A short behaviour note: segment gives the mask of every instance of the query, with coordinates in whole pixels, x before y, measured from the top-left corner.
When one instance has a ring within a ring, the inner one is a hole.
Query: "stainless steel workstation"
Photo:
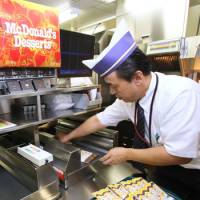
[[[106,166],[102,164],[98,159],[103,155],[110,149],[118,145],[118,131],[110,129],[105,129],[91,135],[78,139],[74,140],[71,144],[61,144],[57,141],[50,135],[46,133],[41,133],[41,142],[44,141],[44,148],[50,152],[54,154],[54,160],[53,165],[56,169],[60,169],[56,172],[61,175],[59,176],[62,189],[62,195],[61,199],[92,199],[92,192],[96,191],[104,187],[109,184],[118,182],[129,176],[133,175],[135,173],[139,173],[139,171],[133,168],[131,164],[125,163],[120,165],[112,166]],[[85,115],[81,115],[80,117],[76,116],[71,118],[59,120],[56,127],[56,131],[62,131],[69,132],[80,124],[86,117]],[[91,152],[95,155],[92,159],[87,162],[81,162],[82,151],[86,151]]]
[[[131,164],[127,163],[115,166],[105,166],[98,159],[113,147],[118,145],[118,132],[113,129],[105,129],[91,135],[73,141],[69,144],[63,144],[58,141],[53,133],[38,131],[37,126],[44,123],[54,121],[59,117],[55,128],[57,132],[69,132],[75,128],[92,114],[100,110],[100,99],[88,105],[90,109],[82,109],[74,107],[65,111],[54,112],[49,108],[42,109],[42,105],[47,104],[46,99],[50,99],[43,96],[62,94],[71,94],[78,91],[94,89],[100,86],[91,86],[89,87],[80,87],[59,89],[43,90],[35,92],[18,93],[5,95],[1,95],[1,117],[16,124],[15,126],[0,130],[0,188],[1,198],[5,200],[28,199],[68,199],[84,200],[92,198],[92,192],[104,187],[108,184],[118,182],[127,177],[139,172],[133,168]],[[47,162],[43,165],[39,166],[35,164],[18,153],[18,148],[23,147],[31,143],[41,147],[53,155],[53,162]],[[28,112],[24,111],[23,105],[36,105],[37,111]],[[92,156],[86,162],[82,162],[83,152],[90,152]]]

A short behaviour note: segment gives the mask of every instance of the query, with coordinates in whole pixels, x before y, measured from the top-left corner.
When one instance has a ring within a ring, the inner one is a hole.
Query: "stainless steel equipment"
[[[105,128],[105,129],[98,131],[97,132],[87,136],[74,140],[73,143],[79,146],[80,147],[87,149],[85,150],[90,150],[97,153],[104,154],[110,149],[114,147],[118,146],[118,131],[117,131],[113,129]],[[61,131],[67,133],[78,126],[79,126],[82,121],[82,120],[77,121],[75,118],[73,119],[62,119],[58,120],[58,124],[56,127],[56,128],[58,132]]]
[[[17,146],[27,145],[29,142],[34,140],[33,130],[29,127],[26,129],[20,130],[16,130],[11,133],[7,134],[10,139],[8,141],[5,132],[0,138],[0,144],[1,148],[0,155],[1,159],[0,164],[5,170],[1,170],[6,174],[2,180],[12,179],[15,190],[19,190],[17,193],[20,199],[27,200],[31,199],[46,200],[56,199],[69,200],[87,200],[92,198],[92,192],[96,191],[106,186],[107,184],[116,183],[127,177],[139,172],[128,163],[124,163],[116,166],[104,166],[98,159],[110,149],[118,145],[118,133],[116,130],[106,129],[83,138],[72,141],[72,144],[63,144],[56,140],[53,135],[46,133],[39,133],[41,144],[47,150],[54,154],[54,161],[52,166],[48,164],[39,168],[16,153]],[[92,113],[88,113],[81,116],[72,116],[63,120],[59,119],[56,129],[68,132],[75,128]],[[88,163],[81,162],[81,154],[82,150],[86,150],[95,154],[96,155],[95,159]],[[6,190],[1,193],[6,196],[5,192],[10,194],[8,200],[15,200],[15,197],[9,192],[8,185]],[[58,187],[58,180],[55,174],[59,177],[61,187]],[[15,177],[18,181],[14,181]],[[60,192],[61,194],[61,198],[59,198]]]
[[[78,139],[73,140],[71,144],[61,144],[59,141],[55,140],[54,136],[50,134],[42,132],[40,134],[41,143],[44,145],[44,149],[50,152],[54,155],[54,162],[53,164],[56,170],[62,184],[66,190],[63,190],[62,195],[62,200],[89,200],[92,196],[92,192],[96,191],[106,186],[107,184],[116,183],[120,181],[126,177],[131,175],[135,173],[139,173],[139,171],[135,169],[128,163],[124,163],[120,165],[114,166],[107,166],[102,164],[98,159],[103,155],[109,150],[117,145],[118,139],[118,131],[109,129],[105,129],[92,134]],[[78,126],[79,126],[82,121],[88,117],[84,116],[80,117],[79,116],[66,119],[59,119],[56,127],[57,131],[61,131],[66,133],[66,134]],[[85,163],[81,161],[81,151],[84,150],[91,152],[97,156],[90,162]]]
[[[139,171],[133,168],[130,163],[125,163],[117,165],[107,166],[103,165],[101,162],[97,161],[96,162],[90,165],[89,168],[93,173],[93,175],[89,176],[83,180],[72,186],[67,189],[69,190],[63,191],[61,200],[87,200],[92,199],[92,193],[100,189],[105,188],[108,184],[112,184],[117,183],[127,177],[139,172]]]
[[[75,147],[70,144],[63,144],[54,139],[50,139],[44,146],[45,150],[52,153],[54,156],[53,166],[60,180],[63,184],[65,189],[66,189],[75,182],[80,181],[81,173],[85,167],[81,162],[80,153],[80,149],[79,149]]]
[[[166,73],[178,74],[180,75],[182,69],[180,65],[180,39],[175,39],[173,40],[163,40],[149,43],[147,47],[147,55],[152,64],[153,70],[153,71],[157,71]]]
[[[12,141],[10,141],[4,137],[1,136],[0,157],[0,165],[14,177],[23,185],[27,188],[28,192],[28,195],[22,196],[24,200],[35,199],[42,200],[46,199],[51,200],[56,199],[60,196],[59,185],[58,179],[53,169],[51,164],[49,163],[39,167],[39,166],[34,165],[34,164],[18,154],[17,151],[17,146],[19,145],[12,144]],[[21,143],[20,146],[25,144]],[[15,198],[14,196],[13,199]]]
[[[109,129],[105,129],[99,132],[72,141],[72,144],[63,144],[59,142],[46,133],[40,133],[41,142],[44,144],[44,149],[50,152],[54,155],[54,160],[53,164],[56,171],[61,181],[64,185],[65,190],[70,186],[76,184],[82,180],[86,179],[90,176],[94,175],[94,171],[90,170],[90,163],[81,163],[81,150],[85,150],[93,153],[95,159],[92,163],[96,162],[100,156],[106,153],[110,149],[117,145],[117,137],[118,131]],[[59,119],[56,127],[57,131],[61,131],[67,133],[73,129],[80,125],[80,122],[74,120],[68,119]]]
[[[195,80],[198,80],[197,74],[194,72],[198,72],[200,71],[199,62],[200,64],[198,53],[198,48],[200,44],[200,36],[193,36],[195,37],[182,38],[171,40],[164,40],[152,42],[148,44],[146,53],[150,60],[153,66],[153,71],[160,71],[160,72],[176,74],[189,77]]]
[[[24,93],[3,95],[0,95],[1,102],[0,109],[1,119],[11,122],[16,125],[15,126],[3,128],[0,129],[0,175],[0,189],[1,199],[9,200],[24,199],[51,200],[59,198],[60,192],[59,182],[56,173],[51,164],[49,164],[39,167],[33,164],[18,154],[17,153],[17,147],[32,143],[39,146],[40,145],[39,136],[37,125],[55,120],[59,117],[63,117],[81,114],[96,110],[99,110],[99,108],[89,110],[75,109],[61,110],[60,112],[56,112],[49,108],[44,110],[42,106],[45,102],[43,97],[50,95],[64,94],[68,93],[89,90],[100,86],[85,86],[87,87],[65,88],[56,88],[43,91],[33,92],[28,91]],[[31,112],[27,112],[27,109],[23,109],[24,104],[34,106],[36,110],[31,109]],[[69,174],[70,173],[69,166],[68,166],[67,170],[63,169]],[[75,158],[74,155],[80,155],[75,152],[73,154],[72,158]],[[12,191],[10,191],[10,186],[12,186]],[[79,160],[77,158],[75,165]],[[71,180],[71,177],[66,180]]]

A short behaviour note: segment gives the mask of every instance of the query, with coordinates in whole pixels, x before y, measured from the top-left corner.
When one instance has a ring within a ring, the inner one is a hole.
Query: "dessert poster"
[[[58,19],[58,10],[54,8],[49,7],[22,0],[1,0],[0,3],[0,67],[60,67],[60,29]]]

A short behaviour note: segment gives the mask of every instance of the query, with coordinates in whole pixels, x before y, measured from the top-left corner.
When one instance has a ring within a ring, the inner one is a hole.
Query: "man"
[[[59,135],[61,142],[66,143],[72,139],[84,136],[95,132],[108,126],[116,126],[120,121],[129,119],[134,123],[136,139],[136,144],[133,144],[133,148],[129,148],[117,147],[110,150],[101,160],[105,165],[112,165],[121,163],[127,161],[135,161],[141,163],[158,167],[153,174],[153,180],[160,185],[177,193],[185,199],[197,199],[200,188],[200,153],[199,149],[200,143],[200,86],[195,82],[187,78],[177,76],[151,72],[151,67],[146,57],[137,47],[132,36],[123,23],[115,33],[109,45],[101,54],[98,58],[94,60],[84,61],[83,63],[94,70],[102,76],[109,87],[112,94],[116,95],[117,99],[112,105],[108,107],[102,112],[90,118],[69,134],[65,135],[61,134]],[[143,125],[139,123],[144,121]]]

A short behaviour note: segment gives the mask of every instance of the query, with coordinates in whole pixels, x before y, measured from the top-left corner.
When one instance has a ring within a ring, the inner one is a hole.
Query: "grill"
[[[181,74],[182,71],[180,59],[180,40],[169,40],[165,41],[161,40],[163,41],[158,41],[150,43],[149,44],[147,47],[147,55],[152,65],[152,71],[156,71],[166,73]]]
[[[178,53],[173,53],[175,54],[158,55],[148,56],[150,61],[152,64],[152,71],[156,71],[168,73],[166,72],[172,72],[176,73],[180,72],[181,68],[180,67],[180,58],[179,60],[180,54]]]

